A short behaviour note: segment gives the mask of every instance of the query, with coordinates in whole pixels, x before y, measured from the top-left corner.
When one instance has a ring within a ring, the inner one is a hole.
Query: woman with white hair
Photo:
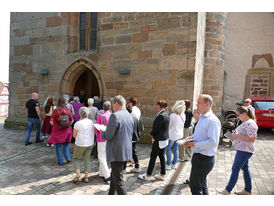
[[[86,107],[81,107],[79,110],[80,120],[74,124],[73,136],[76,138],[75,145],[73,156],[73,165],[76,173],[76,177],[73,180],[74,183],[80,182],[82,179],[80,173],[80,160],[83,155],[84,157],[84,171],[85,175],[83,179],[85,183],[88,183],[88,175],[91,168],[90,161],[91,152],[93,147],[94,141],[94,128],[92,120],[88,119],[89,111],[90,110]]]
[[[89,104],[88,110],[89,108],[89,114],[88,118],[92,120],[94,122],[96,121],[98,113],[98,108],[93,106],[94,101],[93,98],[89,98],[88,101],[88,106]]]
[[[178,152],[179,154],[178,147],[179,145],[175,142],[179,139],[183,138],[184,126],[185,120],[186,118],[184,113],[185,109],[185,104],[183,100],[179,100],[173,105],[170,116],[169,129],[169,142],[167,147],[166,148],[166,154],[167,158],[166,165],[166,169],[168,170],[176,168],[176,166],[178,159]],[[172,153],[171,151],[171,147],[173,147],[173,151],[174,155],[173,157],[173,161],[171,163],[171,157]]]

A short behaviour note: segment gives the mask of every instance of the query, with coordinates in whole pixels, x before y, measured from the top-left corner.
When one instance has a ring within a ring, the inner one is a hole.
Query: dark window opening
[[[96,50],[97,36],[97,14],[96,12],[92,12],[90,15],[90,50]]]
[[[78,49],[82,50],[85,50],[86,48],[86,14],[85,12],[81,12],[80,15],[79,29],[80,33],[80,48]]]
[[[97,16],[97,12],[85,13],[87,12],[80,12],[79,21],[79,50],[81,51],[92,50],[96,50],[97,44],[97,20],[98,20]]]

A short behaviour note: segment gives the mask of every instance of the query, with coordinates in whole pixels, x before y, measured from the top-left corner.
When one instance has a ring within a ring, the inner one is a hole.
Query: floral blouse
[[[251,119],[249,119],[241,124],[240,126],[236,128],[236,134],[243,136],[247,136],[251,138],[255,137],[255,138],[257,137],[257,133],[258,127],[255,121]],[[241,151],[252,153],[254,153],[254,142],[249,142],[237,139],[235,141],[235,149]]]

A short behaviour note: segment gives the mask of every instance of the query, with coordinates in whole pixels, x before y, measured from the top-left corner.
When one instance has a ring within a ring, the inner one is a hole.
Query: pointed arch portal
[[[84,91],[85,93],[84,95],[86,100],[87,99],[94,96],[99,96],[102,100],[104,96],[103,84],[102,80],[101,75],[95,67],[88,61],[84,59],[79,59],[69,66],[63,76],[60,87],[60,93],[61,95],[66,94],[68,94],[72,96],[78,96],[80,95],[80,91]]]

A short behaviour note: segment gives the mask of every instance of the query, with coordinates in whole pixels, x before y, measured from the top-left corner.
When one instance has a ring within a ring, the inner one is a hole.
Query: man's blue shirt
[[[216,154],[219,141],[220,134],[221,128],[221,124],[218,118],[215,116],[211,110],[205,114],[200,116],[200,119],[196,125],[194,134],[192,136],[194,140],[195,146],[191,148],[193,153],[199,153],[208,156],[213,156]]]

